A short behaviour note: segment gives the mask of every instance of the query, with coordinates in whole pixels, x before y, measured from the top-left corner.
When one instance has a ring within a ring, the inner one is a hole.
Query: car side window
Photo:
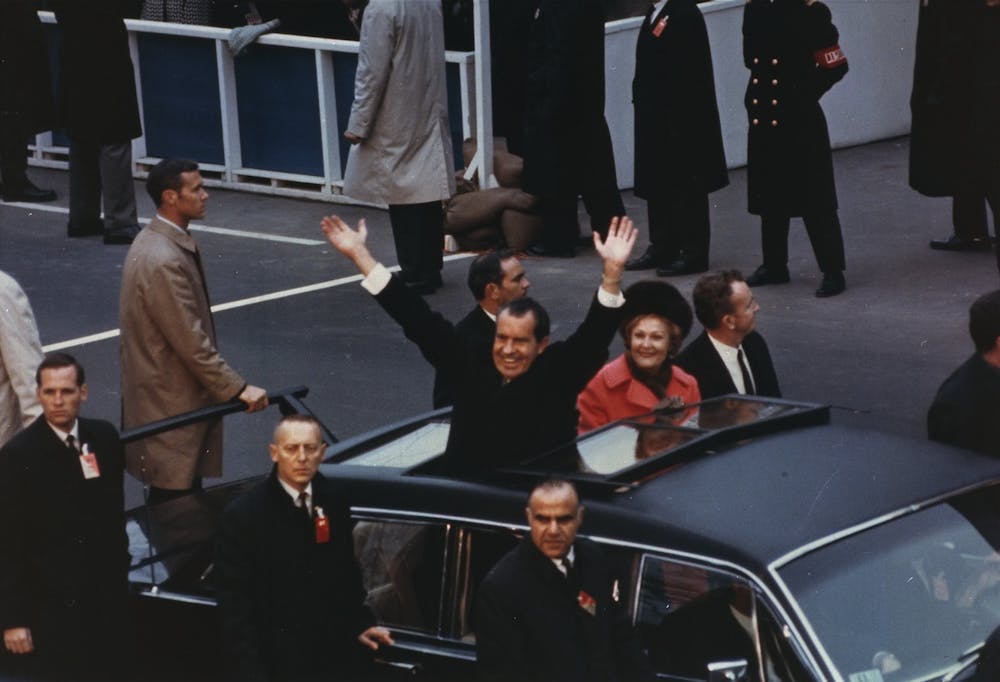
[[[709,663],[745,660],[748,666],[742,680],[781,682],[808,678],[777,622],[761,603],[745,580],[733,575],[681,562],[648,556],[643,559],[635,619],[637,632],[657,673],[671,679],[707,680]]]
[[[479,585],[496,563],[520,541],[521,535],[505,529],[462,529],[462,537],[468,549],[465,555],[465,566],[462,572],[464,585],[459,591],[460,599],[456,631],[458,636],[463,642],[475,643],[474,622],[475,601]]]
[[[442,525],[425,523],[375,520],[362,520],[356,523],[353,532],[354,549],[361,568],[363,583],[368,593],[367,603],[375,614],[378,623],[390,627],[437,635],[440,629],[440,609],[442,590],[442,577],[445,571],[445,530]]]

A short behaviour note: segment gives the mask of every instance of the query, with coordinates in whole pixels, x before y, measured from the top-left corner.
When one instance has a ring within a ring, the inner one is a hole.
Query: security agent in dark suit
[[[581,325],[565,340],[549,344],[549,318],[543,307],[528,297],[511,302],[499,312],[493,348],[493,367],[487,367],[470,355],[452,326],[375,259],[365,246],[367,231],[363,220],[355,231],[335,215],[322,220],[322,227],[330,243],[353,263],[365,277],[362,284],[436,368],[444,368],[458,379],[447,446],[439,464],[447,465],[451,473],[462,471],[474,476],[512,463],[526,460],[569,442],[575,437],[578,418],[575,398],[606,360],[608,346],[618,326],[623,297],[620,287],[621,276],[636,239],[636,231],[627,217],[611,220],[606,239],[594,232],[594,247],[603,260],[603,280]]]
[[[222,612],[224,643],[236,666],[232,679],[296,681],[344,679],[332,676],[339,671],[356,671],[364,665],[365,648],[377,650],[381,644],[393,644],[389,631],[374,625],[374,617],[366,605],[359,565],[353,553],[352,528],[348,507],[329,481],[317,472],[326,448],[318,422],[306,415],[289,415],[277,425],[269,451],[275,468],[265,481],[229,505],[224,511],[216,540],[215,580]]]
[[[79,409],[87,397],[84,370],[71,355],[56,353],[43,360],[36,373],[37,392],[44,414],[0,449],[0,548],[0,622],[6,650],[16,656],[33,678],[51,680],[102,680],[122,678],[130,648],[126,635],[128,543],[125,531],[123,491],[123,450],[116,430],[109,422],[78,418]]]
[[[467,346],[469,355],[480,360],[484,366],[492,367],[492,348],[495,335],[497,314],[501,307],[526,295],[530,285],[521,262],[511,250],[505,249],[481,254],[470,263],[467,283],[478,305],[455,325],[455,330]],[[454,378],[440,369],[436,372],[433,393],[433,404],[436,409],[454,403]]]
[[[703,399],[734,393],[781,397],[781,392],[768,348],[762,336],[755,331],[756,317],[759,307],[747,283],[737,270],[729,270],[711,273],[700,278],[695,286],[692,296],[696,316],[705,330],[682,351],[675,363],[696,378]]]
[[[576,537],[583,518],[583,508],[573,484],[560,480],[548,480],[533,487],[525,510],[531,533],[497,563],[479,586],[474,622],[480,678],[499,681],[598,682],[653,680],[652,670],[634,635],[626,610],[618,601],[615,580],[598,546]]]
[[[930,439],[959,446],[1000,457],[1000,289],[979,297],[970,307],[969,330],[977,351],[948,377],[938,390],[927,416],[928,435]]]

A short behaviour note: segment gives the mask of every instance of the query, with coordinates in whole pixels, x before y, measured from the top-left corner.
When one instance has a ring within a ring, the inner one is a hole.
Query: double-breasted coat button
[[[759,83],[759,79],[755,77],[755,78],[752,79],[752,84],[756,85]]]
[[[771,101],[771,105],[773,106],[777,106],[778,104],[778,100],[776,99],[772,99]]]
[[[754,57],[752,61],[754,65],[759,63],[759,58],[755,57]]]
[[[752,105],[754,105],[754,106],[758,105],[758,99],[754,98],[756,99],[752,99]]]
[[[773,65],[778,65],[779,61],[777,58],[772,58],[771,63]]]
[[[752,120],[752,124],[754,125],[758,125],[759,124],[759,120],[755,118]]]
[[[777,80],[779,79],[774,79],[771,81],[771,85],[773,86],[777,86],[779,81]]]
[[[778,125],[778,121],[776,120],[772,120],[771,123],[772,127],[777,127]]]

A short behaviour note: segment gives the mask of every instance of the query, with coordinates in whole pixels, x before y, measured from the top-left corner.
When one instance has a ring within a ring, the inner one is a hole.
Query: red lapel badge
[[[321,507],[317,506],[315,508],[316,515],[314,520],[315,522],[315,531],[316,543],[318,544],[329,543],[330,535],[329,521]]]
[[[580,590],[577,597],[578,605],[584,610],[592,616],[596,616],[596,606],[597,604],[595,599],[583,590]]]
[[[660,19],[652,29],[652,33],[654,37],[660,37],[666,27],[668,23],[668,18],[669,17],[665,16]]]

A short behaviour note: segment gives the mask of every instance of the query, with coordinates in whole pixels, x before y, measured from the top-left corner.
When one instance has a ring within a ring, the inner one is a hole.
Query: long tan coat
[[[35,372],[43,357],[38,331],[28,299],[16,281],[0,270],[0,446],[7,442],[15,433],[35,419],[42,411],[36,396]]]
[[[363,201],[392,204],[414,204],[449,199],[455,190],[453,154],[447,112],[443,27],[440,0],[370,0],[362,24],[354,100],[347,130],[365,139],[362,143],[352,147],[346,168],[344,194]]]
[[[198,264],[197,245],[193,237],[156,218],[136,238],[127,255],[123,271],[120,300],[122,412],[123,428],[127,429],[234,398],[247,383],[227,364],[216,349],[216,338],[206,287]],[[126,447],[127,470],[146,484],[168,489],[190,488],[194,476],[220,476],[222,472],[222,425],[218,420],[194,425],[135,442]]]

